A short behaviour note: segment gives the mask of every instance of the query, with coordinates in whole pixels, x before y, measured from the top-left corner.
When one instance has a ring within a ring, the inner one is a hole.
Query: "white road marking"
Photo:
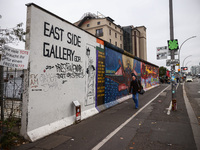
[[[179,82],[178,85],[176,88],[176,91],[179,85]]]
[[[172,102],[171,100],[169,108],[166,109],[168,109],[167,114],[168,115],[170,115],[170,112],[172,108]]]
[[[112,132],[99,143],[91,150],[97,150],[99,149],[110,139],[119,131],[127,124],[136,116],[144,109],[152,102],[164,91],[170,86],[170,85],[168,86],[163,90],[155,97],[151,100],[144,106],[141,108],[134,114],[122,124]]]

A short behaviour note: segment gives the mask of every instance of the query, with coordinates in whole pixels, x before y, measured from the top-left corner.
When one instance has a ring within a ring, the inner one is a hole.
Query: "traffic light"
[[[186,67],[184,67],[183,70],[188,70],[188,68]]]
[[[178,50],[179,49],[178,40],[176,39],[172,40],[168,40],[168,46],[169,50]]]
[[[188,70],[188,67],[181,67],[182,70]]]

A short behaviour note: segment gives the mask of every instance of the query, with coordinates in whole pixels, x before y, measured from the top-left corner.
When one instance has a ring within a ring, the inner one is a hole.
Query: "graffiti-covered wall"
[[[143,86],[147,89],[152,88],[154,86],[159,84],[159,68],[145,63],[143,62],[141,62],[141,81]]]
[[[104,95],[105,95],[100,101],[97,97],[97,106],[98,108],[98,104],[103,104],[107,107],[111,107],[109,106],[112,105],[116,104],[116,100],[117,100],[126,96],[130,93],[129,92],[130,83],[132,79],[132,75],[136,75],[138,80],[140,80],[145,90],[147,90],[159,84],[158,69],[159,68],[155,66],[143,61],[139,60],[136,58],[127,55],[122,52],[124,51],[117,51],[116,52],[115,47],[111,46],[110,48],[108,43],[106,47],[105,45],[105,49],[102,55],[106,56],[105,57],[103,64],[105,64],[104,71],[105,72],[104,79],[104,88],[105,86]],[[97,87],[97,89],[100,89],[100,88]],[[98,90],[97,91],[98,94]]]
[[[135,74],[142,83],[145,89],[150,88],[158,84],[158,67],[135,57],[116,47],[104,41],[77,27],[63,19],[32,3],[27,5],[27,22],[26,49],[30,50],[30,54],[28,70],[25,70],[24,76],[22,122],[21,133],[24,137],[34,141],[72,124],[75,122],[75,110],[74,101],[78,102],[81,107],[81,119],[84,119],[118,103],[130,98],[128,91],[130,84],[132,75]]]

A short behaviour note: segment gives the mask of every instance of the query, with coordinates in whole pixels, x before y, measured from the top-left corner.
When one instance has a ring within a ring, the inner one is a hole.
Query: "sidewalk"
[[[169,113],[171,115],[167,115],[168,110],[171,100],[171,85],[163,84],[147,92],[143,95],[140,95],[139,109],[134,109],[133,99],[130,99],[97,115],[82,121],[78,124],[73,125],[63,129],[47,137],[35,142],[24,145],[13,149],[22,150],[45,150],[49,149],[58,150],[77,150],[81,149],[86,150],[90,150],[99,144],[102,140],[106,141],[97,148],[104,150],[116,149],[117,150],[128,149],[143,150],[168,150],[166,149],[175,150],[197,150],[190,122],[184,101],[183,94],[182,85],[179,85],[177,92],[177,102],[178,110]],[[168,86],[170,86],[156,98],[155,97]],[[149,105],[145,105],[154,98],[155,98]],[[123,124],[122,128],[116,131],[115,129],[117,129]],[[113,132],[113,135],[109,134]]]
[[[155,100],[149,107],[153,107],[153,109],[151,113],[145,120],[137,132],[137,133],[129,144],[129,148],[134,147],[134,149],[141,149],[156,150],[154,149],[165,150],[169,149],[172,150],[196,150],[195,140],[194,139],[188,114],[187,113],[186,106],[184,102],[183,94],[182,85],[178,86],[176,100],[177,98],[177,111],[171,111],[169,116],[167,113],[168,109],[171,98],[171,88],[168,89]]]

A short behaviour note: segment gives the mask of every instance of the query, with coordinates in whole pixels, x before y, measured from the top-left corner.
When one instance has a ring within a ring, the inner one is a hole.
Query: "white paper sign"
[[[157,60],[166,59],[167,59],[168,54],[168,50],[167,46],[163,46],[165,47],[157,47]]]
[[[22,50],[13,48],[8,46],[4,46],[2,52],[1,60],[0,65],[7,67],[15,68],[20,69],[27,69],[29,56],[30,52],[31,51],[26,50]]]

